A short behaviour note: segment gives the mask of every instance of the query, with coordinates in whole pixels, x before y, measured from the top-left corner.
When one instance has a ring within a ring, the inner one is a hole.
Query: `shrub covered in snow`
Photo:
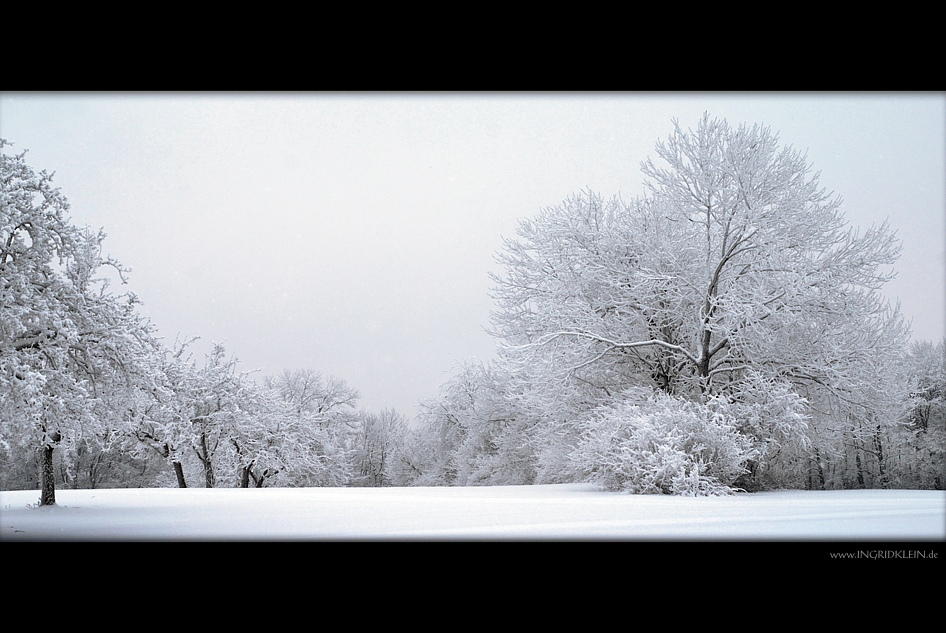
[[[658,391],[635,388],[625,392],[616,404],[599,408],[582,425],[582,438],[572,457],[588,481],[612,490],[643,494],[672,494],[690,496],[730,494],[733,482],[747,471],[746,464],[758,456],[751,438],[738,430],[736,421],[710,406],[674,397]]]

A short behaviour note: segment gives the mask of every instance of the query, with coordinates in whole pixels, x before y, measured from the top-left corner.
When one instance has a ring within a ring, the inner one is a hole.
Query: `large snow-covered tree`
[[[845,225],[838,198],[825,193],[803,156],[790,148],[782,149],[767,128],[743,125],[736,128],[706,117],[694,132],[677,129],[667,142],[656,145],[665,167],[648,161],[643,165],[651,196],[629,203],[585,193],[522,223],[519,241],[508,241],[500,259],[508,274],[497,281],[496,331],[511,349],[534,358],[558,352],[556,361],[564,372],[581,377],[592,367],[602,388],[616,368],[630,365],[647,374],[662,391],[711,392],[727,387],[747,366],[832,390],[840,396],[849,395],[867,360],[901,350],[905,331],[898,315],[878,293],[900,251],[895,236],[885,224],[861,233]]]
[[[642,163],[647,189],[643,197],[630,201],[584,192],[521,223],[517,239],[507,239],[498,258],[506,272],[495,277],[494,332],[501,342],[501,363],[509,376],[528,377],[524,392],[554,391],[580,385],[590,409],[611,403],[629,386],[645,385],[668,394],[701,402],[720,396],[745,399],[761,383],[807,403],[808,412],[836,420],[847,416],[859,421],[852,433],[859,438],[891,415],[897,388],[891,370],[909,335],[897,308],[880,294],[899,254],[899,243],[887,224],[861,231],[846,225],[839,198],[821,187],[804,154],[779,144],[778,137],[761,125],[732,125],[705,115],[694,130],[683,130],[676,121],[670,138],[656,144],[657,159]],[[796,432],[843,444],[852,434],[828,437],[831,423],[807,425],[799,415]],[[568,436],[574,425],[557,434]]]
[[[137,298],[131,293],[116,295],[109,290],[109,269],[123,282],[125,270],[118,262],[102,254],[103,232],[75,226],[68,217],[69,205],[64,195],[52,185],[52,175],[44,171],[37,172],[25,161],[25,152],[11,155],[1,151],[10,143],[0,138],[0,417],[0,442],[5,446],[32,444],[41,456],[41,505],[55,504],[54,450],[75,451],[82,443],[109,436],[109,429],[119,422],[137,387],[149,379],[148,368],[159,347],[150,326],[137,312]]]

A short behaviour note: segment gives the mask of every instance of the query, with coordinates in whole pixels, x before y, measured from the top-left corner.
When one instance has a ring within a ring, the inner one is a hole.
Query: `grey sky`
[[[308,367],[343,378],[362,393],[361,405],[373,410],[389,407],[413,416],[416,402],[433,396],[463,359],[490,360],[495,344],[485,332],[492,306],[487,271],[498,271],[493,259],[504,237],[513,237],[518,222],[584,188],[629,199],[643,192],[640,164],[671,131],[673,117],[694,128],[704,110],[731,123],[765,123],[786,143],[806,152],[824,187],[843,196],[847,221],[864,228],[888,218],[904,244],[897,277],[885,290],[912,322],[916,339],[938,340],[944,336],[946,97],[943,93],[231,93],[0,93],[0,135],[24,150],[32,167],[57,172],[54,181],[70,201],[73,221],[107,230],[106,251],[133,268],[130,285],[169,344],[178,335],[225,342],[245,370],[259,369],[262,375]]]

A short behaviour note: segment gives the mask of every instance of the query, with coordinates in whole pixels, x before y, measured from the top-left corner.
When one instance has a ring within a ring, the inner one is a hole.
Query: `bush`
[[[643,494],[666,494],[697,496],[732,494],[732,483],[747,471],[747,463],[758,456],[752,439],[741,433],[734,422],[721,412],[709,406],[673,397],[664,393],[643,389],[632,389],[624,393],[616,404],[596,409],[591,417],[582,423],[582,438],[571,457],[587,480],[609,490]]]

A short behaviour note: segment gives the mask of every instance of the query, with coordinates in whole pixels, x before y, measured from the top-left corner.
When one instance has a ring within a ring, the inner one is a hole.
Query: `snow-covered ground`
[[[875,490],[827,491],[782,491],[719,497],[639,496],[605,492],[583,484],[447,488],[161,489],[57,490],[57,505],[37,508],[38,491],[0,491],[0,541],[35,540],[101,541],[106,540],[164,541],[172,540],[616,540],[720,540],[943,541],[946,537],[946,491]]]

